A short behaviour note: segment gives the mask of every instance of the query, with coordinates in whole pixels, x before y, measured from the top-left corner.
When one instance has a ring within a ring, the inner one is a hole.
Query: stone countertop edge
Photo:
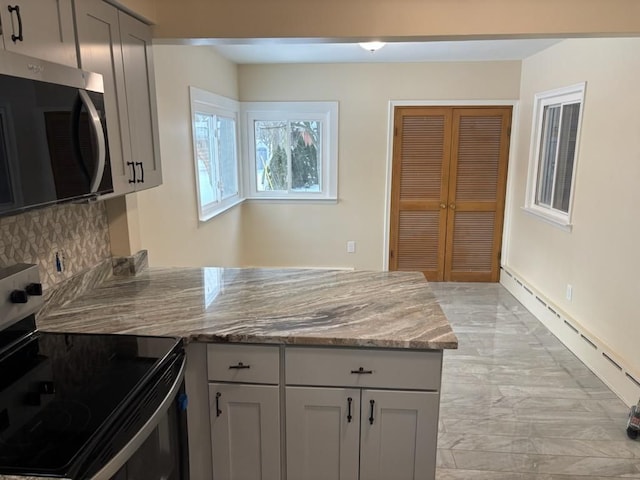
[[[432,350],[457,349],[458,341],[427,282],[419,272],[381,272],[314,269],[228,268],[163,268],[153,267],[131,277],[112,277],[65,306],[48,312],[37,320],[39,330],[75,333],[106,333],[181,337],[186,342],[278,344],[291,345]]]

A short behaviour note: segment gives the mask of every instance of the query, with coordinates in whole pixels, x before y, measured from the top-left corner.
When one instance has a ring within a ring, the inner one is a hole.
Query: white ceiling
[[[359,63],[413,62],[521,60],[562,41],[558,39],[513,39],[507,40],[442,41],[424,42],[398,42],[388,43],[381,49],[372,53],[363,49],[356,43],[276,43],[267,41],[251,44],[221,44],[213,46],[221,55],[238,64],[293,63]]]

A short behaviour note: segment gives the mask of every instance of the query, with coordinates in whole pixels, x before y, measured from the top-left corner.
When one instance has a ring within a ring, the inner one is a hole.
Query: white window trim
[[[571,223],[573,208],[577,167],[579,156],[581,129],[584,110],[584,99],[586,87],[586,81],[573,85],[535,94],[534,100],[529,167],[524,211],[566,231],[570,231],[572,227]],[[557,103],[569,103],[579,101],[581,105],[576,137],[576,146],[574,159],[568,212],[566,213],[550,208],[539,206],[535,202],[542,130],[542,117],[545,106]]]
[[[304,201],[335,202],[337,198],[338,168],[338,102],[242,102],[241,107],[243,144],[247,153],[243,158],[244,163],[243,167],[244,171],[243,179],[246,198],[256,200],[293,201],[297,202]],[[255,174],[255,137],[254,120],[318,120],[322,122],[321,144],[322,159],[321,172],[322,192],[258,192]]]
[[[240,141],[240,103],[234,100],[190,85],[191,129],[196,195],[199,222],[205,222],[219,215],[244,201],[242,193],[243,183],[242,177]],[[234,119],[236,126],[236,149],[238,193],[218,202],[205,205],[201,205],[200,185],[198,178],[198,163],[197,159],[195,137],[193,129],[196,111]]]

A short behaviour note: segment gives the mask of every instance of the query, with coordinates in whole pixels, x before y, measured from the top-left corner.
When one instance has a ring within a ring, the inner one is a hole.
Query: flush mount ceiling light
[[[370,42],[364,42],[358,43],[359,46],[364,49],[373,53],[374,52],[380,49],[386,45],[386,43],[384,42],[377,41],[374,41]]]

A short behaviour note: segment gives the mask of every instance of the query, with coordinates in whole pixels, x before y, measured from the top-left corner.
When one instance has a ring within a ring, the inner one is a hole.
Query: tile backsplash
[[[0,268],[17,263],[35,263],[39,265],[41,278],[44,288],[50,288],[89,268],[93,267],[111,257],[107,217],[104,202],[95,202],[82,204],[65,204],[32,211],[10,217],[0,218]],[[59,259],[58,265],[56,261],[56,251]]]

